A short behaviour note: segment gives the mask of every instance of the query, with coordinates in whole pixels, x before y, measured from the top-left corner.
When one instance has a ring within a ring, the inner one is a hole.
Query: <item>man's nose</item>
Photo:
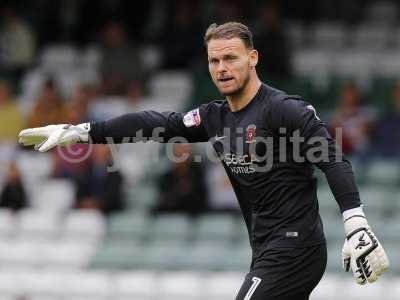
[[[218,65],[217,70],[217,71],[222,72],[222,71],[226,71],[225,63],[221,60]]]

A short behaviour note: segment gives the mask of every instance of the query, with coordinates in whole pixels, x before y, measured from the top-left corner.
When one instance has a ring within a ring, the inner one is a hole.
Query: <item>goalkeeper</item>
[[[313,107],[298,96],[292,96],[260,82],[256,70],[258,53],[253,46],[252,34],[245,25],[233,21],[221,25],[211,24],[205,35],[209,69],[213,81],[225,99],[208,103],[186,113],[146,111],[128,114],[106,121],[72,125],[63,124],[23,130],[18,137],[21,144],[34,146],[37,151],[44,152],[57,145],[67,145],[75,143],[116,143],[127,142],[141,131],[144,137],[166,143],[172,138],[180,136],[190,143],[211,141],[215,151],[220,158],[235,191],[248,231],[252,255],[250,270],[237,296],[236,300],[306,300],[321,278],[325,270],[327,255],[326,243],[319,211],[316,190],[316,180],[313,175],[314,165],[323,171],[343,215],[345,240],[342,251],[345,270],[353,272],[355,281],[359,284],[373,283],[390,266],[383,248],[371,229],[364,214],[350,163],[337,149],[336,144],[327,131],[325,125],[318,117]]]

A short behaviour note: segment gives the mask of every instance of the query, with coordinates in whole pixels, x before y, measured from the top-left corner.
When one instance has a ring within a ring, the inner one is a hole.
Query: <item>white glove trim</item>
[[[75,126],[83,130],[84,133],[82,134],[80,134],[80,142],[86,143],[89,142],[89,134],[91,127],[89,122],[87,123],[82,123]]]
[[[362,206],[354,208],[347,210],[346,210],[342,213],[343,219],[344,222],[351,217],[356,215],[360,215],[364,217],[365,217]]]

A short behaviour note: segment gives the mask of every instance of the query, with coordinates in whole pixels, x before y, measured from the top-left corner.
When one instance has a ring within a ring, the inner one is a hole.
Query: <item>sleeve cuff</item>
[[[343,211],[342,215],[343,217],[343,221],[347,220],[348,219],[353,216],[358,215],[366,217],[365,216],[362,206],[360,206],[355,208],[354,208]]]
[[[104,121],[102,122],[91,122],[90,125],[90,129],[89,133],[90,139],[89,139],[91,143],[96,144],[105,144],[106,142],[105,138],[104,137]]]

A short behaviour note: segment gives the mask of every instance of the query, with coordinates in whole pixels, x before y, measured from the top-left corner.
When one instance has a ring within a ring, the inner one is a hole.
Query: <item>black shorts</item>
[[[265,255],[263,260],[257,263],[253,269],[247,274],[244,282],[235,300],[308,300],[310,294],[319,282],[326,268],[327,256],[327,251],[326,244],[320,245],[304,248],[282,248],[269,250]]]

